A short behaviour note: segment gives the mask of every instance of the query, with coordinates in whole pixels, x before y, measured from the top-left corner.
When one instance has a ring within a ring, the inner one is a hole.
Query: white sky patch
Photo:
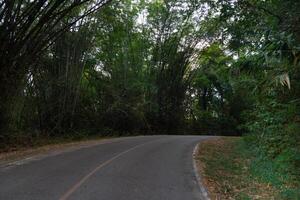
[[[136,23],[138,26],[141,25],[146,25],[147,23],[147,18],[149,13],[148,12],[145,8],[144,10],[143,10],[138,14],[137,18]]]
[[[239,58],[239,56],[237,55],[233,55],[233,59],[236,60],[240,59]]]
[[[100,61],[97,65],[96,64],[94,69],[96,69],[94,70],[101,73],[105,76],[107,77],[111,77],[111,74],[108,72],[104,70],[104,64],[101,62]]]

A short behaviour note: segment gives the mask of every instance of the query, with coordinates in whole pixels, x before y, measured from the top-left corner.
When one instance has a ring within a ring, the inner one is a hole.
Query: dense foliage
[[[293,0],[200,0],[182,0],[96,1],[15,1],[1,0],[0,5],[0,87],[1,91],[0,106],[0,143],[2,148],[17,143],[29,143],[36,138],[70,135],[74,136],[82,134],[201,134],[246,135],[247,142],[260,154],[261,159],[271,160],[279,173],[288,175],[283,181],[299,180],[300,157],[299,153],[300,109],[300,2]]]

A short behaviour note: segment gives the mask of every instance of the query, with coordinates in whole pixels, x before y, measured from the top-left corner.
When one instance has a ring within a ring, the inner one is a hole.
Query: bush
[[[248,117],[248,123],[243,126],[248,132],[245,138],[246,141],[251,147],[257,157],[252,167],[254,174],[256,174],[266,181],[274,184],[281,188],[287,188],[282,190],[282,195],[297,197],[300,184],[300,145],[299,140],[300,124],[297,120],[298,115],[297,112],[297,105],[277,103],[278,102],[270,101],[263,104],[257,104],[253,110],[253,112],[244,113],[244,117]]]

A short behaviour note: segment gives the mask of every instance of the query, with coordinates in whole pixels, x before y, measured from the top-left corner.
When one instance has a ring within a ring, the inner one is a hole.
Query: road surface
[[[0,200],[7,200],[15,199],[26,200],[46,200],[51,199],[64,200],[68,199],[81,200],[197,200],[202,199],[202,195],[198,184],[193,166],[192,153],[196,143],[208,137],[202,136],[139,136],[117,139],[112,139],[100,144],[68,151],[29,158],[5,165],[0,166]]]

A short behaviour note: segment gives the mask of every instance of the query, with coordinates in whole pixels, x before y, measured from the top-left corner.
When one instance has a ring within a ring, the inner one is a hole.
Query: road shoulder
[[[250,159],[244,156],[243,151],[238,145],[242,138],[234,137],[221,137],[215,139],[207,140],[200,143],[199,142],[195,158],[197,169],[201,175],[203,186],[207,189],[209,198],[218,200],[219,199],[225,200],[234,199],[275,199],[276,194],[276,190],[270,185],[262,182],[252,175],[250,169]]]
[[[74,151],[82,148],[86,148],[91,147],[96,145],[109,143],[120,140],[120,138],[115,138],[111,137],[113,138],[105,138],[93,139],[71,142],[61,142],[63,143],[44,145],[39,147],[29,148],[19,149],[15,151],[5,152],[1,152],[0,155],[0,167],[12,165],[18,165],[19,163],[23,163],[28,162],[32,160],[36,160],[45,157],[60,154],[66,152]]]

